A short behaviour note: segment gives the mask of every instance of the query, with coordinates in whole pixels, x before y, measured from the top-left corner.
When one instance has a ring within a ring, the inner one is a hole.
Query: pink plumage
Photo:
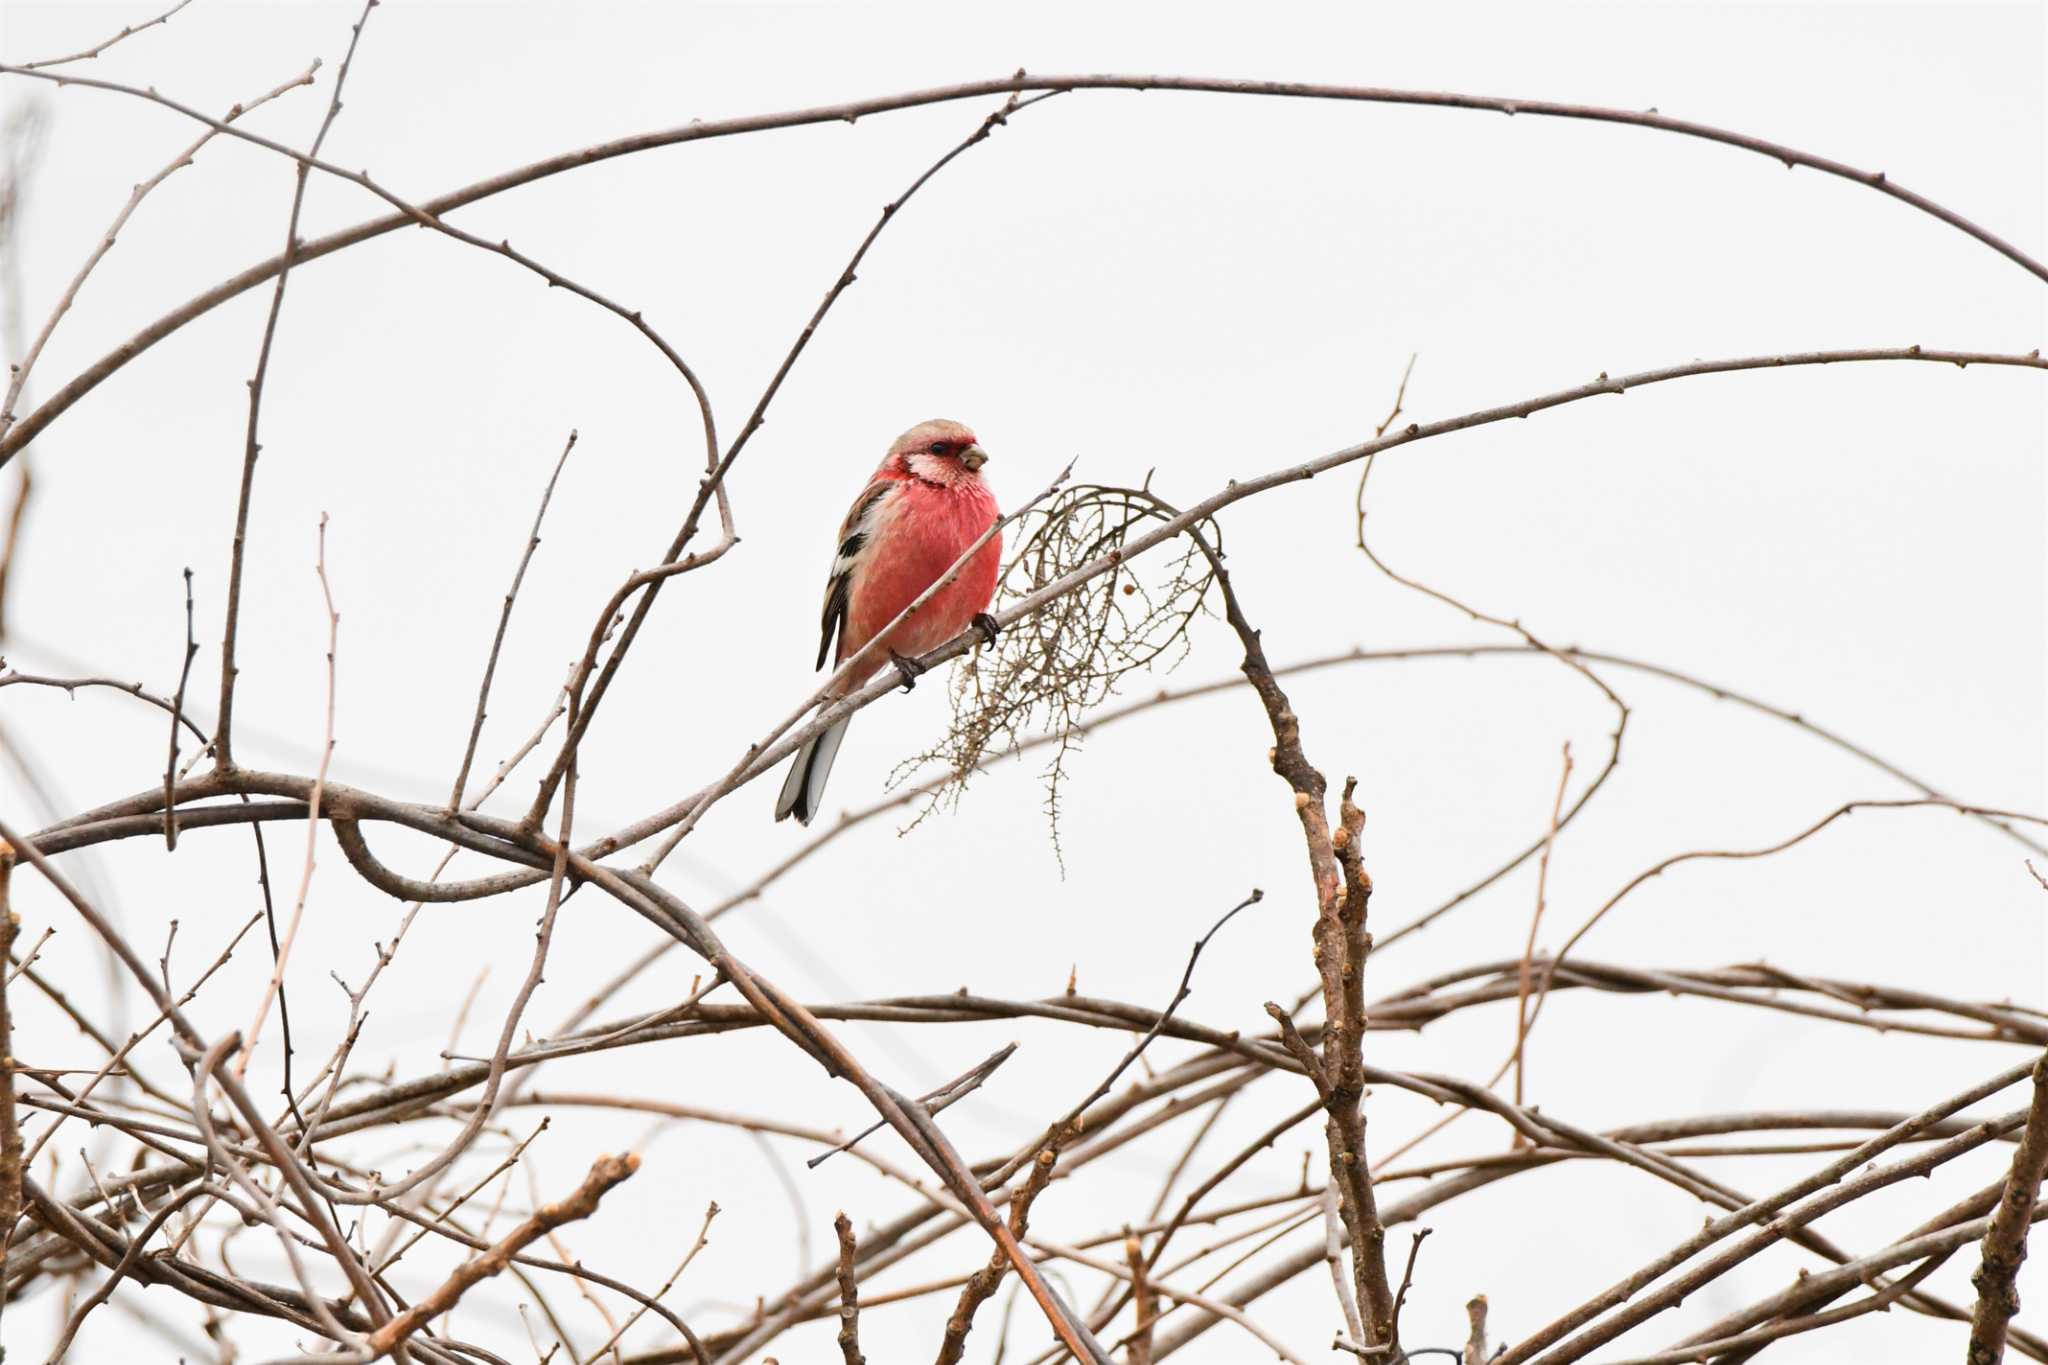
[[[897,439],[845,518],[825,595],[818,666],[836,665],[860,650],[947,571],[1000,516],[996,501],[977,473],[987,457],[971,431],[960,423],[939,419],[919,423]],[[922,654],[960,633],[990,604],[1000,572],[1001,540],[999,533],[981,547],[956,577],[889,634],[878,651],[834,685],[831,696],[845,696],[890,662]],[[849,716],[812,739],[795,755],[776,807],[777,820],[793,815],[806,825],[816,813]]]

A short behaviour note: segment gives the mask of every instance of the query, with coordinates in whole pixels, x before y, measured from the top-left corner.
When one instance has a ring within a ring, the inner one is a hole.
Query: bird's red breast
[[[995,498],[977,475],[963,470],[943,483],[909,472],[894,455],[875,476],[880,490],[864,518],[864,541],[849,575],[847,613],[834,659],[843,660],[860,649],[944,573],[1000,516]],[[928,651],[961,632],[992,601],[1000,572],[1001,540],[999,533],[981,547],[956,578],[891,633],[884,650],[912,656]],[[886,652],[879,652],[841,684],[843,690],[854,689],[888,661]]]

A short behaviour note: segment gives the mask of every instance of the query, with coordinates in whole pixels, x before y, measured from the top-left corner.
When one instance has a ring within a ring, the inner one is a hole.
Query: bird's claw
[[[1000,628],[992,614],[983,612],[975,615],[970,624],[981,636],[985,644],[992,646],[996,643]]]
[[[892,650],[889,657],[898,671],[904,691],[908,692],[914,689],[917,677],[927,670],[915,660]]]

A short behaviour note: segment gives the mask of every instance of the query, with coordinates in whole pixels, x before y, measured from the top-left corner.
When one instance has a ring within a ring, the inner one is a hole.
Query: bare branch
[[[541,543],[540,530],[559,477],[578,440],[578,432],[572,429],[544,488],[534,520],[510,586],[506,593],[479,690],[475,712],[462,760],[451,790],[449,809],[463,809],[468,778],[487,713],[488,701],[500,654],[516,599],[534,553]]]
[[[2025,1128],[1982,1246],[1981,1263],[1971,1282],[1978,1292],[1967,1354],[1968,1365],[1995,1365],[2003,1356],[2009,1322],[2020,1307],[2014,1281],[2027,1252],[2026,1237],[2048,1164],[2048,1053],[2044,1053],[2032,1071],[2033,1096]]]
[[[253,1020],[246,1033],[247,1042],[236,1063],[235,1074],[243,1077],[259,1041],[271,1002],[282,997],[288,964],[303,916],[315,868],[315,852],[327,772],[335,744],[336,674],[339,614],[335,607],[325,561],[325,534],[328,518],[323,512],[318,523],[316,569],[326,615],[327,645],[325,656],[325,711],[319,763],[308,799],[305,852],[291,916],[275,950],[273,973],[259,1000]],[[227,766],[225,743],[217,743],[216,754],[223,767]],[[226,713],[223,709],[223,725],[216,738],[224,742]]]
[[[14,1078],[17,1067],[13,1052],[11,1016],[7,990],[10,975],[4,970],[11,959],[20,921],[11,904],[10,884],[15,858],[13,849],[0,840],[0,1276],[5,1274],[7,1258],[22,1205],[23,1141],[16,1113]],[[0,1312],[4,1312],[4,1289],[0,1289]]]
[[[979,1309],[997,1290],[1009,1259],[999,1249],[963,1288],[954,1311],[948,1321],[936,1365],[958,1365],[964,1354],[965,1342]],[[1033,1161],[1028,1177],[1011,1203],[1008,1226],[1014,1238],[1026,1236],[1031,1207],[1050,1181],[1058,1155],[1057,1147],[1047,1145]]]
[[[424,201],[418,210],[433,217],[520,186],[612,158],[676,144],[799,126],[839,123],[925,105],[1032,91],[1099,90],[1155,90],[1484,110],[1513,115],[1623,124],[1718,143],[1851,181],[1911,205],[2001,253],[2039,279],[2048,281],[2048,266],[1970,220],[1905,187],[1882,172],[1867,171],[1781,144],[1701,123],[1645,111],[1451,93],[1297,83],[1113,74],[1058,76],[1020,74],[1007,79],[975,81],[764,116],[694,122],[674,128],[620,138],[547,158]],[[214,307],[280,273],[292,259],[309,261],[416,222],[414,213],[402,211],[340,230],[252,267],[165,315],[63,386],[0,441],[2,465],[67,409],[135,356]],[[108,89],[123,87],[73,76],[68,83]],[[23,67],[0,64],[0,74],[45,75]],[[319,170],[361,182],[354,174],[313,161]],[[275,151],[297,157],[288,147],[252,138]]]
[[[366,1360],[375,1360],[388,1353],[437,1316],[447,1312],[474,1285],[503,1271],[524,1247],[562,1225],[591,1216],[605,1194],[639,1170],[640,1158],[634,1154],[599,1157],[578,1189],[564,1199],[541,1207],[486,1253],[463,1263],[448,1279],[404,1313],[391,1320],[368,1338]]]
[[[66,56],[46,59],[26,64],[25,69],[38,70],[96,58],[117,44],[138,33],[163,24],[190,4],[193,0],[177,0],[169,9],[140,24],[124,26],[118,33],[85,50]]]
[[[316,158],[341,109],[341,98],[365,22],[379,0],[367,0],[354,27],[326,110],[313,141],[308,159],[298,166],[283,250],[253,374],[250,380],[243,464],[232,537],[222,641],[220,689],[214,740],[214,761],[221,771],[233,770],[232,739],[233,702],[238,671],[235,660],[248,523],[257,461],[260,452],[259,433],[263,390],[290,273],[300,246],[298,232],[312,158]],[[244,135],[226,122],[200,118],[216,131]],[[252,1032],[251,1047],[258,1041]]]
[[[164,833],[167,852],[175,851],[177,839],[177,826],[174,789],[179,751],[179,734],[186,689],[192,662],[199,650],[193,631],[192,570],[187,566],[183,572],[186,612],[186,645],[182,661],[178,686],[172,703],[164,781]]]
[[[866,1365],[866,1359],[860,1348],[858,1330],[859,1303],[854,1270],[857,1246],[850,1218],[842,1211],[836,1215],[834,1224],[839,1247],[837,1281],[840,1299],[839,1317],[840,1323],[837,1339],[844,1365]]]
[[[319,64],[316,60],[306,70],[249,101],[232,106],[215,129],[210,127],[161,170],[134,186],[127,201],[59,296],[35,337],[14,360],[4,399],[0,399],[0,437],[14,424],[16,409],[32,371],[57,326],[76,301],[86,281],[112,247],[144,199],[173,174],[189,165],[208,143],[244,115],[297,88],[312,84]],[[16,516],[25,502],[25,497],[17,503]]]

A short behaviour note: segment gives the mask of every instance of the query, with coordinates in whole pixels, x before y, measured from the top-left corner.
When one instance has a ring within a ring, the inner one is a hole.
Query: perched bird
[[[829,658],[837,665],[860,650],[949,569],[1000,518],[997,503],[978,473],[988,456],[966,425],[938,418],[915,425],[897,439],[843,521],[824,598],[817,668]],[[832,687],[833,699],[851,693],[892,660],[909,688],[917,673],[912,660],[975,624],[993,639],[995,621],[985,614],[1000,576],[1001,534],[984,543],[955,578],[887,636],[882,648]],[[851,717],[845,717],[806,743],[795,755],[775,808],[777,820],[793,815],[806,826],[819,809],[825,784]]]

